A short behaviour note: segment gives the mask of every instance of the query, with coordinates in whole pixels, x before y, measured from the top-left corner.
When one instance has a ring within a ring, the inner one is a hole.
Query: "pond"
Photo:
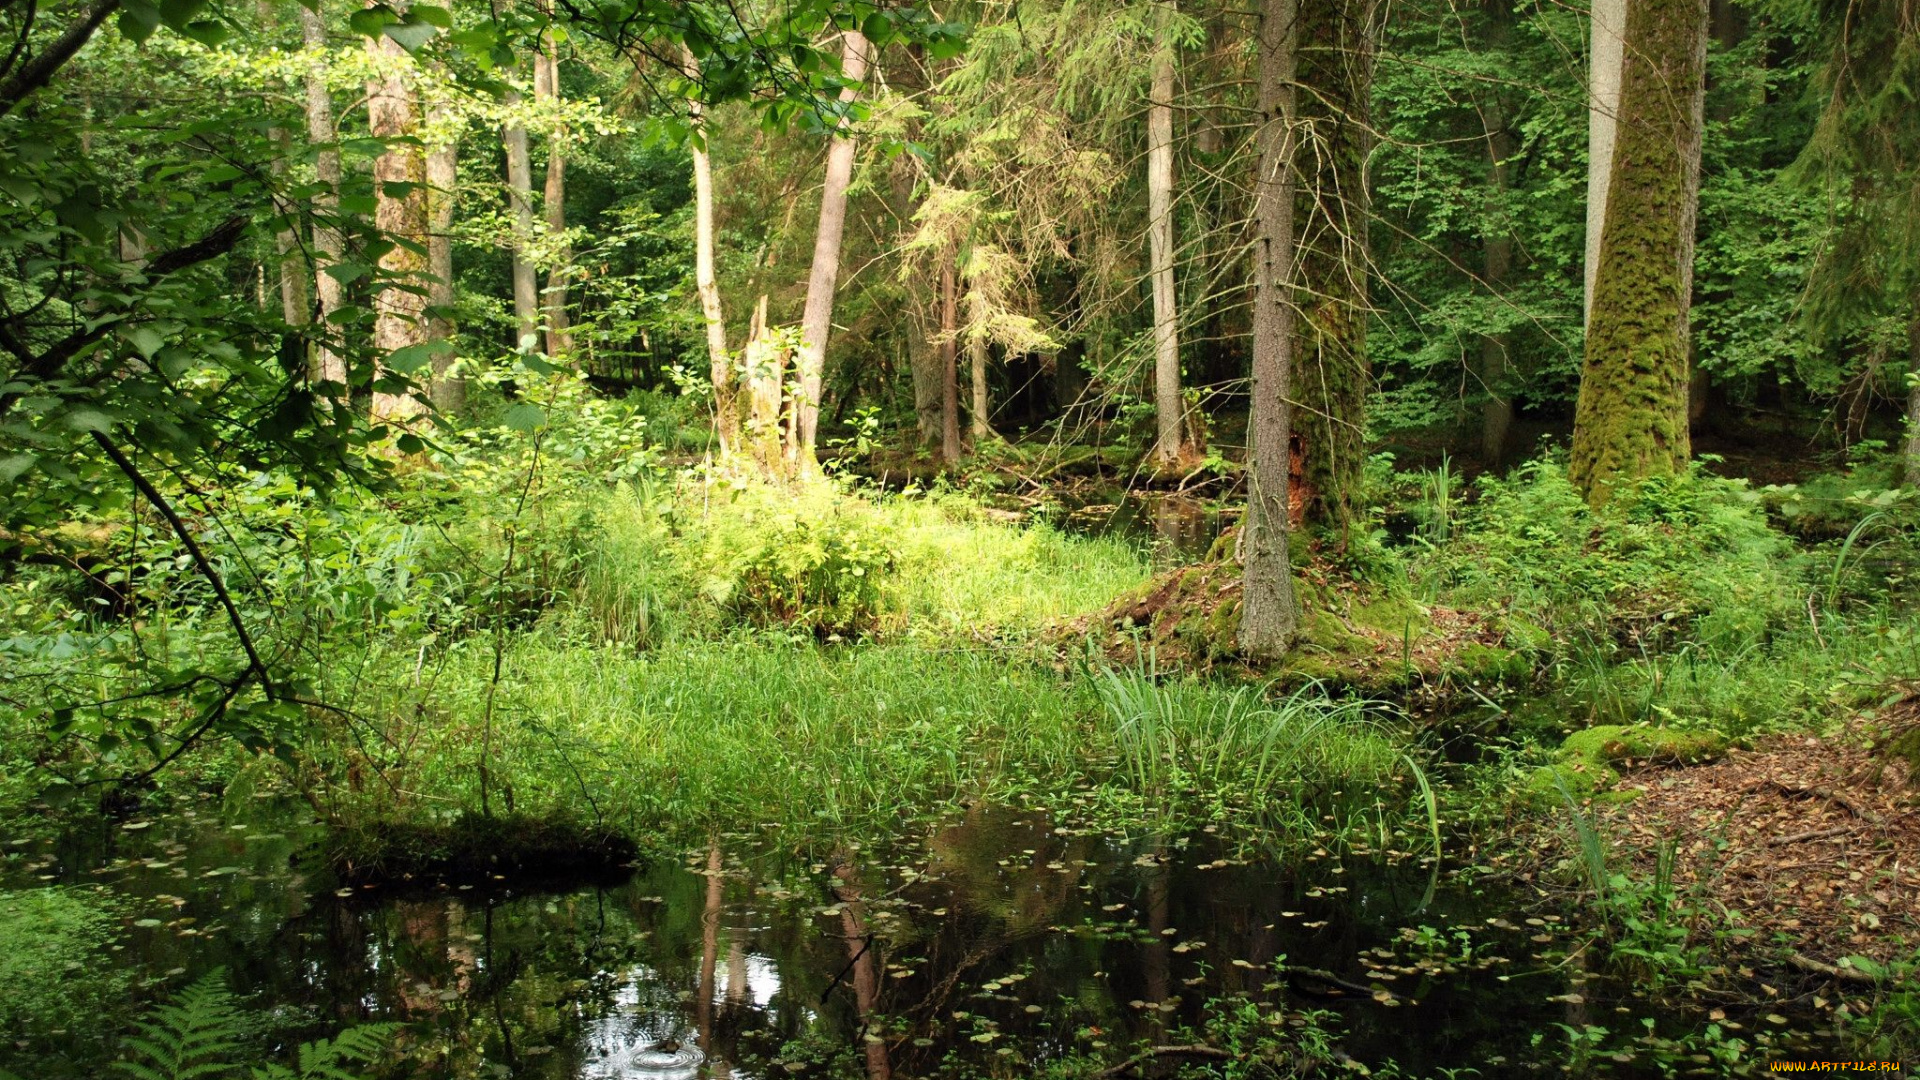
[[[847,846],[835,858],[809,862],[739,835],[638,869],[627,879],[529,890],[507,880],[486,887],[344,888],[310,861],[313,827],[282,811],[234,819],[212,802],[7,849],[6,886],[102,885],[129,899],[115,964],[135,976],[132,998],[154,999],[217,967],[286,1040],[377,1019],[404,1023],[399,1041],[418,1076],[564,1078],[1022,1075],[1077,1057],[1119,1062],[1143,1045],[1211,1043],[1281,1033],[1332,1058],[1422,1077],[1465,1068],[1482,1075],[1724,1073],[1716,1054],[1839,1053],[1806,1015],[1727,1007],[1709,1037],[1706,1017],[1657,1008],[1585,966],[1584,941],[1523,887],[1472,883],[1472,872],[1435,873],[1409,852],[1243,853],[1211,834],[1124,836],[1068,826],[1036,808],[985,808],[887,849]],[[96,1074],[101,1047],[71,1033],[20,1042],[4,1064],[28,1077]],[[654,1058],[706,1059],[681,1071],[646,1066]],[[1141,1075],[1170,1073],[1174,1060],[1142,1062]]]

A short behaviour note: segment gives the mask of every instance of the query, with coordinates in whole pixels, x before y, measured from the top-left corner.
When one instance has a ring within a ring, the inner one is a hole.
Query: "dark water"
[[[1013,1076],[1081,1055],[1120,1061],[1140,1042],[1223,1041],[1243,1008],[1254,1029],[1300,1038],[1330,1030],[1331,1056],[1422,1077],[1468,1067],[1483,1075],[1661,1075],[1660,1063],[1713,1076],[1726,1070],[1697,1045],[1655,1053],[1637,1035],[1698,1039],[1705,1018],[1657,1011],[1585,968],[1580,940],[1523,894],[1432,875],[1412,858],[1316,855],[1239,859],[1214,837],[1124,837],[1050,827],[1044,813],[984,810],[889,851],[850,849],[819,863],[761,850],[746,836],[641,868],[627,881],[543,891],[430,888],[407,894],[346,890],[304,861],[311,830],[229,821],[210,802],[130,830],[108,825],[52,844],[10,848],[5,885],[100,884],[132,899],[116,963],[137,976],[127,1009],[219,966],[283,1042],[370,1020],[400,1020],[411,1076],[636,1079],[633,1051],[665,1039],[707,1052],[703,1076]],[[72,1036],[23,1039],[0,1063],[26,1076],[97,1075],[99,1047]],[[1729,1007],[1727,1039],[1787,1028]],[[1568,1036],[1597,1028],[1600,1053],[1574,1053]],[[1826,1037],[1801,1035],[1798,1048],[1838,1052]],[[1286,967],[1323,969],[1349,988]],[[77,1018],[79,1030],[125,1018]]]
[[[1055,520],[1068,530],[1085,535],[1118,535],[1144,545],[1159,563],[1176,564],[1203,559],[1215,539],[1236,520],[1237,508],[1224,512],[1217,501],[1168,492],[1136,491],[1087,492],[1066,502]]]

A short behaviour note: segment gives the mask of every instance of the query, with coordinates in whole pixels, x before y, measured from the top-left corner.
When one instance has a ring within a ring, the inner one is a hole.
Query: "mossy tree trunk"
[[[1630,0],[1624,22],[1620,96],[1574,427],[1570,477],[1596,506],[1606,500],[1613,485],[1683,469],[1691,453],[1688,425],[1688,307],[1698,189],[1707,15],[1707,0]]]
[[[1365,336],[1369,307],[1367,240],[1368,201],[1364,166],[1371,147],[1369,116],[1379,0],[1316,0],[1298,5],[1296,41],[1299,92],[1296,105],[1300,134],[1296,166],[1302,184],[1295,202],[1298,317],[1292,379],[1295,407],[1291,431],[1302,445],[1303,518],[1311,522],[1341,526],[1349,524],[1364,465],[1364,407],[1369,381]]]
[[[1289,383],[1295,316],[1291,294],[1294,270],[1293,215],[1295,138],[1294,115],[1296,0],[1264,0],[1259,31],[1258,162],[1254,187],[1256,231],[1252,255],[1254,295],[1250,429],[1249,494],[1242,535],[1243,597],[1238,640],[1241,650],[1255,660],[1274,660],[1284,655],[1298,634],[1299,614],[1292,586],[1288,547],[1290,450]]]

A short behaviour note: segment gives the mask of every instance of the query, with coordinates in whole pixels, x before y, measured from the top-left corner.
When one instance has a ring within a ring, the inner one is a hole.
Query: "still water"
[[[1057,825],[1040,809],[984,809],[883,850],[847,845],[828,858],[802,858],[739,835],[641,867],[623,879],[532,888],[517,884],[344,889],[310,857],[314,830],[286,812],[233,819],[213,802],[6,850],[4,886],[101,886],[126,899],[124,931],[110,962],[135,974],[128,1010],[217,967],[283,1044],[372,1020],[397,1020],[411,1077],[641,1078],[1019,1076],[1077,1058],[1118,1062],[1143,1044],[1213,1042],[1236,1021],[1284,1034],[1329,1030],[1331,1062],[1398,1067],[1401,1075],[1604,1075],[1723,1074],[1728,1066],[1697,1045],[1704,1017],[1655,1008],[1586,968],[1583,942],[1525,888],[1471,884],[1468,872],[1437,875],[1410,854],[1238,853],[1212,836],[1118,835]],[[65,1034],[21,1040],[4,1064],[26,1077],[98,1075],[103,1043],[84,1031],[122,1018],[84,1018]],[[1832,1039],[1729,1009],[1718,1039],[1773,1040],[1751,1055],[1838,1050]],[[1142,1075],[1170,1075],[1172,1063],[1147,1062]]]

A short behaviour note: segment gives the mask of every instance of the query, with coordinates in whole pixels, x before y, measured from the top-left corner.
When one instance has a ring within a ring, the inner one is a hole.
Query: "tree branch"
[[[101,23],[121,7],[121,0],[97,0],[80,21],[72,26],[40,53],[36,55],[0,85],[0,116],[6,116],[31,93],[47,84],[52,78],[87,42]]]
[[[248,660],[249,666],[269,700],[278,697],[270,673],[221,577],[174,508],[128,457],[105,435],[96,431],[92,435],[104,452],[161,514],[186,548],[197,569],[213,589]]]

